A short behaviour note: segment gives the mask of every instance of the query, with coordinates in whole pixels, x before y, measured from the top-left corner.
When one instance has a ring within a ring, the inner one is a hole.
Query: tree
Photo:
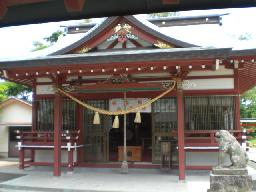
[[[240,105],[240,109],[241,117],[244,118],[255,118],[256,116],[256,87],[254,87],[254,88],[248,91],[244,94],[242,95]]]
[[[5,93],[6,87],[7,86],[3,85],[3,83],[0,83],[0,102],[1,102],[6,99],[8,98],[6,94]]]
[[[49,36],[44,38],[45,41],[49,43],[51,44],[49,45],[51,45],[57,42],[60,37],[65,35],[63,31],[59,30],[55,32],[54,32]]]
[[[7,82],[1,82],[0,85],[0,101],[2,101],[8,98],[9,97],[16,97],[21,99],[28,100],[31,92],[31,88],[29,88],[23,85],[18,84],[11,82],[5,81]]]
[[[64,32],[60,30],[58,30],[54,32],[49,36],[42,39],[46,42],[42,43],[41,41],[34,41],[33,43],[34,49],[33,47],[32,51],[36,51],[44,49],[52,45],[58,41],[61,36],[65,36]]]

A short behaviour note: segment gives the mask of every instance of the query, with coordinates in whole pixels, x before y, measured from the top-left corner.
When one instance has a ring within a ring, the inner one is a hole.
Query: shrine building
[[[72,32],[61,39],[62,43],[58,43],[44,50],[33,53],[31,58],[9,60],[0,62],[0,77],[33,88],[32,121],[32,130],[25,132],[17,131],[20,165],[21,170],[28,166],[54,166],[54,176],[60,176],[62,166],[67,166],[69,171],[73,170],[74,166],[103,168],[108,167],[120,167],[127,171],[129,167],[136,168],[166,168],[179,170],[179,179],[185,179],[185,170],[198,169],[210,169],[217,164],[218,147],[214,135],[216,130],[225,129],[234,134],[239,141],[243,143],[243,133],[240,126],[240,95],[256,85],[256,49],[240,50],[234,50],[230,48],[207,48],[184,42],[162,33],[160,28],[152,23],[137,16],[121,16],[107,18],[82,33],[78,26],[69,28]],[[31,160],[24,161],[24,151],[31,151]]]

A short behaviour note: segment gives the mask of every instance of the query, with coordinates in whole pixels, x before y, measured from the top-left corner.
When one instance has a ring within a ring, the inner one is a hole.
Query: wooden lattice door
[[[162,158],[161,145],[162,142],[167,141],[171,141],[175,138],[173,134],[173,131],[177,130],[177,111],[176,98],[164,98],[156,101],[152,106],[152,153],[153,151],[152,157],[152,161],[155,163],[160,163]]]
[[[84,139],[85,147],[84,160],[87,162],[101,162],[108,161],[108,137],[110,124],[110,119],[109,117],[104,115],[100,115],[100,122],[102,122],[98,125],[93,125],[94,112],[90,110],[84,109]],[[103,109],[108,109],[108,102],[105,100],[90,100],[85,102],[87,103],[94,106],[95,107]]]

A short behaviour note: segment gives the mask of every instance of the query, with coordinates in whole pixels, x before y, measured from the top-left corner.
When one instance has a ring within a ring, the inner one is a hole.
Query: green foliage
[[[58,41],[59,37],[63,36],[64,34],[64,32],[60,30],[59,30],[55,32],[54,32],[49,36],[44,38],[45,41],[51,44],[56,43]]]
[[[2,101],[8,98],[9,97],[17,97],[23,99],[28,100],[29,94],[31,93],[32,89],[25,86],[11,82],[5,81],[0,83],[0,101]]]
[[[6,94],[5,95],[6,86],[4,84],[0,83],[0,102],[1,102],[6,99],[8,98]]]
[[[248,135],[252,137],[248,140],[249,144],[250,147],[254,147],[255,149],[256,145],[256,135],[255,137],[256,131],[254,131],[254,135],[250,135],[252,134]]]
[[[49,36],[42,39],[46,42],[44,43],[43,43],[39,41],[34,41],[33,43],[34,49],[32,49],[32,51],[36,51],[44,49],[48,47],[57,42],[60,37],[65,35],[63,31],[59,30],[55,32],[54,32]]]
[[[33,43],[34,49],[31,51],[36,51],[44,49],[48,47],[48,46],[38,41],[34,41]]]
[[[240,105],[240,109],[241,118],[256,118],[256,87],[254,87],[254,88],[248,91],[244,94],[242,95]]]
[[[159,18],[164,17],[177,16],[180,14],[176,12],[162,12],[160,13],[155,13],[149,14],[149,17],[152,18]]]

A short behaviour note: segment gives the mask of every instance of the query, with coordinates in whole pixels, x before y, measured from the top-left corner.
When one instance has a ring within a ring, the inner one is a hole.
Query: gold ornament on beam
[[[100,119],[99,114],[100,113],[96,112],[95,113],[93,121],[94,126],[95,125],[99,125],[100,123]]]
[[[119,119],[117,115],[116,115],[114,120],[112,128],[119,128]]]
[[[132,27],[128,24],[124,23],[120,24],[118,24],[115,28],[115,33],[116,33],[121,30],[123,30],[129,33],[131,33],[131,31]]]
[[[175,47],[171,45],[158,40],[157,39],[157,43],[153,45],[155,45],[157,47],[162,48],[160,49],[167,48],[171,48]]]
[[[139,111],[137,112],[136,113],[136,117],[135,115],[134,123],[141,123],[141,115]]]
[[[92,49],[87,47],[82,47],[82,48],[75,52],[75,53],[80,54],[86,53]]]

